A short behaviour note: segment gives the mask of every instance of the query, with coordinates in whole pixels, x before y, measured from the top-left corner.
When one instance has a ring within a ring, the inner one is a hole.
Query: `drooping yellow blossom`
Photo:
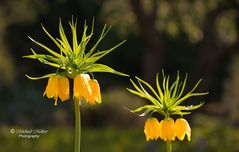
[[[81,74],[77,75],[74,79],[74,84],[73,88],[74,94],[74,98],[75,98],[79,101],[83,99],[87,101],[88,103],[87,99],[91,96],[92,92],[89,84],[90,78],[88,74]]]
[[[46,89],[44,93],[45,96],[45,93],[48,98],[54,98],[55,100],[55,104],[54,102],[55,107],[57,105],[57,101],[58,97],[63,101],[67,100],[68,98],[69,100],[69,81],[67,77],[54,75],[52,76],[50,76],[48,80],[48,85],[47,83]]]
[[[145,136],[146,134],[146,140],[149,141],[150,139],[153,140],[157,140],[161,135],[161,133],[160,124],[156,118],[148,118],[145,123],[144,130]]]
[[[88,98],[87,101],[91,104],[96,104],[96,103],[100,104],[101,102],[101,96],[100,87],[97,80],[93,79],[91,80],[89,80],[89,84],[91,89],[91,94]]]
[[[160,122],[161,126],[161,136],[160,136],[162,140],[167,141],[174,141],[175,139],[175,134],[176,136],[175,131],[175,127],[174,120],[171,118],[166,118]]]
[[[50,98],[54,97],[55,101],[56,100],[58,96],[58,92],[57,89],[58,91],[57,84],[57,78],[55,75],[50,77],[49,76],[48,83],[45,90],[44,95],[46,94],[47,97]]]
[[[58,78],[59,92],[59,98],[63,101],[67,100],[68,98],[69,100],[69,91],[70,93],[69,88],[69,81],[67,77],[64,77],[62,76]]]
[[[188,140],[189,142],[191,139],[191,129],[188,123],[185,119],[181,118],[180,118],[176,120],[175,125],[175,129],[176,135],[179,140],[183,140],[185,136],[186,133]]]

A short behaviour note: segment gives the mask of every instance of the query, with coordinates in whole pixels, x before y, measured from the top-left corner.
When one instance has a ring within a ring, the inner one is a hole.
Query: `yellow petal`
[[[47,94],[45,95],[49,98],[50,98],[54,97],[56,93],[55,90],[56,92],[56,76],[53,76],[49,77],[47,85],[45,91],[43,95]]]
[[[48,80],[48,85],[47,83],[46,89],[43,95],[44,95],[46,94],[48,98],[53,98],[54,96],[55,101],[54,105],[56,106],[57,105],[57,101],[59,93],[59,92],[58,88],[59,90],[58,81],[58,76],[54,75],[52,76],[50,76]]]
[[[91,94],[91,91],[89,83],[90,78],[88,74],[81,74],[77,75],[74,79],[74,85],[73,89],[74,93],[74,97],[78,100],[82,100],[83,99],[87,100]]]
[[[161,133],[160,124],[156,118],[148,118],[145,123],[144,130],[144,131],[146,138],[147,141],[152,140],[157,140]]]
[[[49,77],[47,85],[44,93],[43,96],[45,96],[45,93],[48,98],[52,98],[54,96],[55,92],[55,84],[54,77],[56,76],[53,76]]]
[[[171,118],[167,118],[161,121],[161,139],[163,139],[165,141],[174,141],[175,139],[175,129],[174,120]]]
[[[59,98],[63,101],[67,100],[68,98],[69,100],[69,81],[67,77],[64,77],[62,76],[58,78],[58,81],[59,85],[58,83],[59,89],[58,89],[59,91]]]
[[[178,119],[177,119],[175,123],[175,127],[176,135],[179,140],[183,140],[185,136],[186,133],[188,140],[189,142],[191,139],[191,129],[188,123],[185,119],[181,118],[180,118]]]
[[[86,100],[88,100],[90,104],[94,104],[96,103],[100,104],[101,102],[101,96],[100,87],[97,80],[93,79],[89,81],[89,84],[92,92],[88,99]]]

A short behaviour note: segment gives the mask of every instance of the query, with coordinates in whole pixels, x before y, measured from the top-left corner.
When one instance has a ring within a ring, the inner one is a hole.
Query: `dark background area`
[[[90,27],[93,17],[95,17],[95,28],[94,37],[88,49],[97,39],[104,25],[113,26],[98,49],[108,49],[126,38],[127,42],[99,61],[119,71],[130,74],[132,78],[139,76],[151,84],[155,84],[155,75],[163,69],[174,79],[179,69],[182,79],[187,72],[189,76],[187,87],[189,91],[197,81],[202,77],[202,82],[197,92],[207,91],[211,93],[203,98],[197,98],[190,100],[194,103],[206,101],[205,105],[190,116],[186,117],[192,125],[192,142],[175,142],[175,151],[195,151],[195,147],[199,151],[239,151],[239,147],[235,145],[239,140],[239,96],[238,92],[239,80],[239,0],[182,0],[178,1],[168,0],[57,0],[50,1],[44,0],[0,0],[0,123],[1,127],[0,136],[0,146],[6,145],[4,151],[16,151],[10,147],[19,147],[19,151],[72,151],[73,141],[74,114],[72,101],[66,102],[56,107],[52,106],[54,101],[42,96],[47,80],[32,81],[26,78],[25,73],[35,77],[54,72],[54,69],[30,59],[23,59],[22,56],[30,54],[30,48],[34,48],[40,52],[44,51],[34,45],[28,38],[29,36],[51,48],[55,47],[41,28],[41,23],[55,37],[59,37],[58,28],[59,18],[61,18],[67,35],[71,37],[69,22],[73,16],[78,18],[78,35],[81,36],[85,19]],[[130,94],[125,88],[132,87],[128,78],[116,76],[111,74],[98,73],[94,76],[99,82],[102,90],[103,104],[95,106],[83,105],[82,113],[83,129],[83,151],[108,151],[112,152],[125,151],[164,151],[163,141],[158,146],[152,146],[144,141],[143,127],[145,118],[138,117],[121,107],[134,108],[146,102]],[[43,139],[26,141],[18,138],[9,133],[9,128],[46,128],[50,131]],[[43,145],[45,137],[53,145],[47,148]],[[96,149],[86,149],[93,144]],[[57,149],[58,146],[67,147]],[[63,133],[58,136],[58,132]]]

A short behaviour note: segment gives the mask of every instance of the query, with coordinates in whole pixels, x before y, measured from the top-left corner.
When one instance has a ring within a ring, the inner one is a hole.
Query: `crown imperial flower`
[[[85,99],[83,100],[87,100],[87,99],[92,93],[92,91],[90,87],[89,82],[90,78],[88,74],[81,74],[77,75],[74,79],[74,85],[73,89],[74,93],[74,98],[75,98],[79,101]]]
[[[184,93],[186,85],[187,79],[187,74],[183,81],[180,81],[179,72],[177,73],[177,77],[175,81],[170,85],[170,81],[169,76],[165,76],[162,70],[163,80],[162,85],[160,85],[159,80],[159,74],[157,74],[156,79],[156,86],[157,90],[154,89],[150,84],[139,78],[135,77],[137,80],[136,84],[131,78],[130,80],[135,89],[131,89],[127,88],[128,91],[136,95],[146,99],[152,103],[137,108],[130,111],[136,113],[142,112],[138,116],[144,116],[148,114],[152,115],[153,113],[157,113],[165,117],[159,124],[157,118],[149,118],[145,123],[145,127],[144,131],[146,136],[146,140],[155,139],[157,141],[158,137],[167,143],[168,147],[170,147],[168,143],[175,140],[177,136],[179,140],[184,140],[186,134],[189,142],[191,139],[191,130],[189,125],[186,120],[182,118],[178,119],[174,122],[171,116],[174,115],[180,115],[181,117],[184,115],[189,114],[194,110],[202,106],[203,102],[197,105],[190,105],[186,106],[181,104],[189,98],[196,96],[200,96],[208,94],[208,92],[196,93],[195,90],[201,81],[200,79],[193,88],[188,93]]]
[[[90,76],[87,74],[78,74],[74,79],[74,85],[73,89],[74,93],[74,97],[77,101],[84,100],[89,103],[93,105],[97,103],[101,104],[101,96],[100,87],[97,80],[93,79],[90,79]]]
[[[68,78],[63,76],[53,75],[54,76],[50,76],[48,80],[48,85],[47,83],[46,89],[44,93],[45,96],[45,93],[48,98],[54,98],[55,100],[55,104],[54,102],[55,107],[57,105],[57,101],[58,97],[62,100],[60,101],[64,101],[69,99],[69,82]]]
[[[96,103],[100,104],[101,102],[101,96],[100,87],[97,80],[93,79],[92,79],[90,80],[89,81],[89,85],[92,91],[91,95],[87,98],[89,99],[87,99],[90,104],[96,104]]]
[[[144,131],[146,138],[147,141],[152,140],[157,140],[161,135],[161,129],[160,124],[156,118],[148,118],[145,123],[144,130]]]
[[[174,120],[171,118],[166,118],[160,122],[161,124],[161,137],[160,135],[161,139],[163,139],[165,141],[174,141],[175,139],[175,127]]]
[[[178,119],[176,119],[175,124],[175,129],[176,135],[179,140],[183,140],[185,136],[186,133],[188,141],[191,141],[191,129],[188,123],[185,119],[181,118]]]
[[[94,72],[106,72],[115,74],[123,76],[127,76],[129,75],[116,71],[110,67],[104,64],[96,63],[99,60],[117,48],[126,41],[123,41],[116,45],[111,48],[104,50],[97,50],[97,48],[106,35],[110,29],[104,26],[99,38],[93,46],[92,48],[88,48],[87,46],[94,34],[94,19],[93,21],[90,33],[88,35],[88,27],[85,21],[83,33],[79,42],[77,31],[77,21],[72,18],[72,22],[70,24],[72,35],[71,42],[68,40],[60,19],[59,26],[59,32],[60,38],[54,38],[42,25],[42,28],[45,33],[53,42],[60,50],[56,51],[37,41],[29,37],[29,39],[48,53],[49,54],[39,54],[33,49],[31,49],[32,55],[23,56],[25,58],[36,59],[42,63],[56,68],[56,72],[39,77],[31,77],[26,75],[29,79],[36,80],[45,78],[49,78],[45,93],[48,98],[55,98],[55,105],[57,105],[58,96],[63,102],[69,98],[69,83],[68,78],[74,79],[73,94],[74,98],[79,101],[83,99],[91,104],[101,103],[101,97],[99,83],[95,80],[90,80],[88,73],[92,74],[92,76]],[[55,75],[57,75],[63,76],[61,77]]]
[[[105,50],[98,50],[97,48],[108,32],[110,28],[106,28],[106,24],[103,28],[99,38],[92,46],[92,48],[89,48],[88,45],[94,34],[94,19],[93,21],[90,33],[89,34],[88,27],[85,22],[84,26],[83,33],[79,40],[76,26],[77,28],[77,21],[72,16],[72,22],[70,22],[70,26],[72,34],[72,38],[68,39],[63,28],[61,21],[61,19],[59,23],[59,34],[60,38],[56,38],[49,34],[49,33],[42,25],[42,28],[45,33],[52,41],[56,46],[59,50],[54,50],[39,42],[29,37],[29,39],[33,42],[43,50],[47,52],[47,54],[42,54],[38,53],[33,49],[31,49],[32,54],[23,57],[37,60],[46,65],[56,68],[55,73],[51,73],[40,77],[32,77],[25,75],[32,80],[36,80],[45,78],[49,78],[44,94],[49,98],[55,98],[55,105],[57,105],[57,99],[59,98],[63,101],[69,99],[70,95],[69,82],[68,78],[73,79],[74,82],[73,87],[73,95],[75,111],[75,152],[80,152],[80,147],[81,131],[80,104],[81,100],[84,100],[90,104],[101,103],[101,99],[100,88],[97,80],[91,80],[89,74],[93,75],[94,72],[104,72],[111,73],[122,76],[128,76],[128,75],[117,71],[106,65],[97,62],[105,56],[117,48],[125,42],[125,40],[114,46]]]

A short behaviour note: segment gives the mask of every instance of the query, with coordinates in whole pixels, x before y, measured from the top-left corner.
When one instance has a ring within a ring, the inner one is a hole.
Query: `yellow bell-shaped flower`
[[[58,90],[57,81],[57,77],[55,74],[54,76],[50,76],[48,80],[48,83],[46,87],[45,91],[43,95],[47,94],[45,95],[49,98],[55,97],[53,98],[56,100],[58,96]]]
[[[89,84],[90,78],[88,74],[81,74],[77,75],[74,79],[74,84],[73,88],[74,94],[74,98],[75,98],[79,101],[83,99],[87,101],[91,95],[92,93],[91,89]]]
[[[96,104],[96,103],[100,104],[101,102],[101,96],[100,87],[97,80],[93,79],[91,80],[89,80],[89,84],[91,89],[91,94],[88,98],[87,101],[91,104]]]
[[[175,127],[174,120],[171,118],[166,118],[160,122],[161,126],[161,137],[160,135],[161,139],[163,139],[165,141],[174,141],[175,139]]]
[[[156,118],[148,118],[145,123],[144,130],[145,136],[146,134],[146,139],[148,142],[151,138],[151,140],[156,140],[160,137],[161,133],[160,124]]]
[[[45,93],[48,98],[54,98],[55,100],[55,104],[54,102],[55,107],[57,105],[57,101],[58,97],[63,101],[67,100],[68,98],[69,100],[69,81],[67,77],[60,76],[54,75],[52,76],[50,76],[48,80],[48,85],[47,83],[46,89],[44,93],[45,96]]]
[[[180,118],[176,120],[175,125],[175,129],[176,135],[179,140],[183,140],[185,136],[186,133],[188,140],[189,141],[191,141],[191,129],[188,123],[185,119],[181,118]]]
[[[58,89],[59,93],[59,98],[63,101],[67,100],[68,98],[69,100],[69,91],[70,93],[69,88],[69,81],[67,77],[60,76],[62,77],[58,77],[58,81],[59,91]]]

